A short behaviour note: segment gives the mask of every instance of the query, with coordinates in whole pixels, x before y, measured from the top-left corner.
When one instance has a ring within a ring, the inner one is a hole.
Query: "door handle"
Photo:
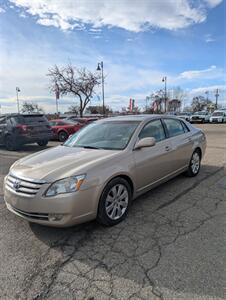
[[[170,146],[166,146],[165,149],[167,152],[171,150]]]

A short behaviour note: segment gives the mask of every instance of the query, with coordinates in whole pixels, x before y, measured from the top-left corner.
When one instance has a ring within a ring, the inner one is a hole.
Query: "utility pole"
[[[17,103],[17,107],[18,113],[20,113],[19,102],[19,97],[18,93],[20,92],[20,88],[18,87],[16,87],[16,91]]]
[[[166,83],[165,84],[164,91],[164,93],[165,97],[164,95],[165,100],[164,98],[165,102],[165,113],[167,110],[167,77],[165,76],[162,78],[162,82]]]
[[[218,107],[218,101],[219,93],[219,89],[216,89],[216,91],[215,98],[216,96],[215,109],[219,108]]]

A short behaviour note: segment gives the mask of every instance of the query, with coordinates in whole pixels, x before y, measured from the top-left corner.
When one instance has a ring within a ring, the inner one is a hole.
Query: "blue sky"
[[[184,105],[188,104],[194,95],[205,95],[205,91],[209,91],[209,98],[213,99],[216,88],[220,89],[220,102],[226,106],[226,76],[225,72],[226,62],[226,6],[225,1],[217,0],[128,0],[63,0],[0,0],[0,103],[2,112],[11,112],[16,111],[15,87],[19,86],[21,90],[20,95],[21,102],[26,100],[39,103],[47,112],[54,111],[55,107],[54,95],[50,94],[48,90],[48,69],[54,64],[63,65],[69,62],[78,67],[85,67],[94,72],[98,62],[103,60],[106,79],[106,103],[115,109],[128,106],[129,98],[134,98],[138,106],[142,108],[145,104],[145,98],[157,89],[163,88],[162,77],[167,75],[169,91],[178,85],[185,91],[186,95]],[[60,100],[60,110],[65,111],[70,104],[76,104],[75,100],[69,97]],[[98,97],[94,97],[92,104],[99,104]],[[95,92],[101,96],[101,91],[99,87]]]

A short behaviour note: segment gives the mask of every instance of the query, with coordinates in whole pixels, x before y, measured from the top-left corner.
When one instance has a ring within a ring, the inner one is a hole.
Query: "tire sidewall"
[[[126,218],[127,214],[128,214],[129,208],[131,204],[132,197],[132,193],[131,188],[128,182],[124,179],[120,177],[118,177],[113,179],[105,186],[105,187],[100,198],[98,208],[97,218],[98,222],[102,224],[107,226],[111,226],[115,225],[119,223]],[[109,192],[113,187],[114,186],[118,184],[121,184],[125,186],[128,192],[128,205],[126,210],[124,214],[119,219],[115,220],[110,219],[107,214],[106,212],[105,205],[106,199]]]

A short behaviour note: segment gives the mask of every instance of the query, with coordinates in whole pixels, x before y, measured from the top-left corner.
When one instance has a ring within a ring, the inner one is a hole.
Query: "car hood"
[[[92,149],[76,148],[69,147],[63,146],[60,146],[47,150],[46,150],[33,154],[21,159],[15,163],[13,165],[10,170],[11,173],[18,177],[30,178],[38,180],[44,180],[50,182],[63,178],[74,175],[78,175],[86,172],[90,168],[115,156],[119,155],[121,151],[115,150]]]

